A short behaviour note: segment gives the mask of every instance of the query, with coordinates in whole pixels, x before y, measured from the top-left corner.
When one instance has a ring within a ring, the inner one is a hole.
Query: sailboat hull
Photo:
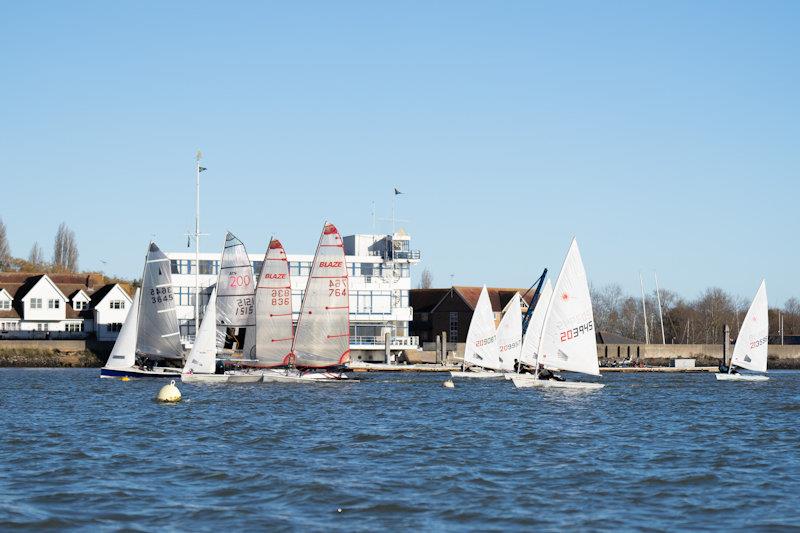
[[[555,388],[562,389],[585,390],[597,390],[602,388],[606,385],[599,383],[577,382],[539,379],[534,379],[533,376],[529,377],[514,376],[510,379],[517,388]]]
[[[244,372],[242,373],[226,373],[228,383],[256,383],[262,381],[262,374],[259,372]]]
[[[476,372],[466,371],[451,371],[450,373],[451,377],[458,378],[485,379],[502,379],[505,374],[501,372],[480,371]]]
[[[769,376],[760,375],[738,374],[716,373],[715,375],[717,380],[724,381],[742,381],[757,382],[761,382],[769,380]]]
[[[263,373],[263,382],[268,383],[321,383],[338,382],[342,383],[358,381],[348,377],[345,373],[323,372],[316,372],[300,373],[296,371],[274,370],[268,370]]]
[[[102,367],[100,377],[103,378],[120,378],[124,377],[135,378],[173,378],[180,377],[181,373],[181,369],[176,368],[156,367],[152,370],[143,370],[136,367],[125,369]]]
[[[228,375],[222,374],[183,373],[185,374],[181,374],[181,381],[185,383],[224,383],[228,381]]]

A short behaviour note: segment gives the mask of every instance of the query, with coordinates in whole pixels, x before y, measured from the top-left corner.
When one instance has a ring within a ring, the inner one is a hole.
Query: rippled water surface
[[[100,380],[97,370],[45,370],[5,369],[0,370],[1,451],[0,458],[0,527],[206,530],[271,528],[279,530],[478,529],[723,529],[780,528],[800,524],[800,372],[773,372],[767,383],[717,383],[711,374],[605,375],[606,389],[591,394],[518,390],[506,381],[456,382],[456,389],[443,389],[441,374],[362,374],[360,383],[319,385],[180,385],[185,400],[174,406],[152,401],[163,381]]]

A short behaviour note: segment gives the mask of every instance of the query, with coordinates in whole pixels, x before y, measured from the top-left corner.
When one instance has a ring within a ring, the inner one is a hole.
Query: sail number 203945
[[[560,333],[560,341],[563,342],[572,339],[589,332],[593,331],[593,321],[589,321],[585,323],[571,329],[569,329]]]
[[[347,296],[347,279],[339,279],[333,280],[333,279],[329,281],[328,290],[329,288],[329,296]]]

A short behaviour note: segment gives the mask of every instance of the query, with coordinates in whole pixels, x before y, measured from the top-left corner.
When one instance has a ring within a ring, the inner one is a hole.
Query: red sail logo
[[[319,263],[320,268],[338,268],[342,266],[342,262],[341,261],[333,262],[328,262],[324,261]]]
[[[286,274],[284,273],[278,274],[266,273],[265,275],[266,279],[286,279]]]

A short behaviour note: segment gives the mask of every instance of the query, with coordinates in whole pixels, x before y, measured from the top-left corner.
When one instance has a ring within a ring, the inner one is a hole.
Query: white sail
[[[247,254],[244,244],[231,233],[227,232],[219,271],[217,286],[217,305],[218,345],[224,343],[227,328],[233,328],[255,326],[255,282],[252,265]],[[254,328],[249,328],[245,334],[245,341]],[[245,352],[244,357],[251,356]]]
[[[732,357],[732,365],[755,371],[767,372],[768,338],[768,303],[765,282],[763,279],[746,315],[736,340]]]
[[[319,241],[304,294],[292,348],[296,366],[308,368],[321,368],[343,364],[349,360],[349,294],[347,270],[342,238],[334,225],[326,223]]]
[[[279,240],[271,239],[266,254],[256,290],[256,330],[255,357],[262,366],[282,366],[288,364],[291,354],[293,336],[291,283],[287,257],[283,246]]]
[[[473,313],[467,336],[464,358],[465,363],[499,371],[500,367],[496,330],[494,319],[494,315],[486,286],[484,284]]]
[[[522,343],[522,322],[521,299],[519,293],[515,293],[512,299],[507,306],[506,311],[497,329],[497,341],[498,345],[500,369],[507,371],[514,371],[514,363],[520,359]]]
[[[152,359],[181,359],[183,355],[172,287],[170,261],[155,243],[151,242],[149,248],[145,265],[142,284],[142,292],[139,306],[136,351]]]
[[[137,288],[134,295],[131,307],[122,326],[106,364],[107,368],[123,369],[132,367],[135,363],[136,341],[137,335],[139,308],[141,295],[141,291]]]
[[[199,329],[196,335],[195,341],[182,372],[184,373],[203,374],[214,374],[216,371],[216,355],[217,351],[216,340],[216,289],[214,289],[205,310],[204,315]]]
[[[578,372],[593,375],[599,375],[599,369],[592,307],[587,277],[581,258],[577,242],[573,239],[555,286],[552,297],[545,316],[541,341],[538,351],[540,364],[550,369]]]
[[[539,296],[538,301],[530,319],[523,341],[520,357],[520,360],[527,365],[535,365],[537,360],[537,351],[541,338],[545,315],[553,294],[553,288],[549,278],[547,279]]]

